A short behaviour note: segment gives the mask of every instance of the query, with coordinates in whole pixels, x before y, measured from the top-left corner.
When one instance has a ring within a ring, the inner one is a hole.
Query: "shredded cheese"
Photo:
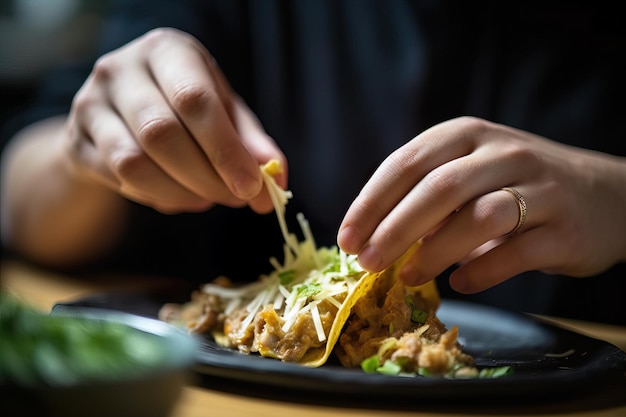
[[[286,204],[292,196],[291,191],[282,190],[276,183],[273,176],[271,175],[262,167],[261,170],[266,188],[270,196],[275,211],[277,215],[280,228],[285,242],[295,255],[299,254],[297,242],[294,236],[289,234],[285,219]]]
[[[284,241],[283,264],[273,257],[268,260],[274,269],[269,275],[263,276],[257,281],[235,289],[222,287],[214,284],[205,284],[202,290],[207,293],[216,295],[222,299],[226,315],[244,307],[247,313],[239,328],[239,336],[243,335],[246,329],[253,321],[257,313],[267,305],[271,305],[282,320],[282,330],[287,332],[302,314],[310,314],[320,343],[327,339],[318,307],[325,300],[337,308],[342,306],[336,297],[349,292],[358,282],[353,276],[363,271],[356,261],[356,256],[345,254],[336,247],[328,248],[317,248],[310,226],[302,213],[298,213],[296,217],[304,237],[303,241],[299,242],[296,236],[289,232],[285,218],[286,206],[293,193],[279,188],[273,176],[280,173],[280,164],[273,160],[260,167],[265,185],[272,201]]]

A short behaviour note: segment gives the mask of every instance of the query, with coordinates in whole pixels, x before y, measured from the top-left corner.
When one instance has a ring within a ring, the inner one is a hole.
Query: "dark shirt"
[[[433,124],[461,115],[471,115],[523,129],[564,143],[626,156],[622,114],[626,69],[620,57],[626,52],[626,31],[617,11],[590,2],[564,6],[546,2],[533,7],[522,2],[390,1],[361,0],[273,1],[204,1],[124,0],[117,2],[107,20],[98,54],[114,49],[155,27],[173,26],[196,36],[213,54],[235,90],[244,98],[289,158],[292,199],[287,207],[290,218],[300,211],[307,217],[319,245],[335,245],[337,228],[350,203],[380,162],[391,152]],[[270,269],[268,257],[282,255],[282,241],[274,215],[259,216],[246,209],[216,208],[206,213],[164,216],[138,205],[124,245],[106,261],[111,268],[172,275],[204,283],[221,274],[240,280],[251,280]],[[447,272],[437,279],[442,295],[530,312],[626,323],[626,269],[623,263],[593,279],[576,279],[530,272],[475,296],[458,296],[447,286]],[[94,62],[87,62],[85,66],[54,73],[32,115],[68,111],[71,98]],[[291,231],[299,231],[292,218]]]

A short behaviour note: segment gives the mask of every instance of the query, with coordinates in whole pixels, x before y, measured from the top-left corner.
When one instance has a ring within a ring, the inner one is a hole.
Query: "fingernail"
[[[348,225],[339,231],[337,238],[338,245],[341,247],[344,252],[349,253],[358,253],[361,246],[362,239],[361,235],[355,227]]]
[[[360,264],[365,270],[370,271],[378,271],[381,269],[379,267],[382,263],[382,257],[380,253],[377,248],[372,245],[367,245],[358,255],[358,260]]]

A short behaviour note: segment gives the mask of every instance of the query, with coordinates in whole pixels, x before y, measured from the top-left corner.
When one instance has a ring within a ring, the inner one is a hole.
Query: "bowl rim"
[[[47,316],[82,319],[120,324],[134,330],[155,336],[161,340],[166,341],[166,357],[156,365],[150,365],[140,372],[126,376],[122,374],[111,377],[97,377],[84,379],[72,384],[63,385],[68,388],[85,385],[113,383],[124,381],[130,382],[144,379],[148,377],[156,377],[176,371],[191,371],[195,363],[199,346],[199,341],[185,330],[168,323],[152,318],[115,310],[97,307],[73,307],[56,306]]]

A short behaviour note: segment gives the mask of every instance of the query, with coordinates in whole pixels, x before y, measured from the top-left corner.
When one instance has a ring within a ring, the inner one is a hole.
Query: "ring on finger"
[[[524,224],[526,220],[527,214],[527,205],[525,200],[523,196],[516,190],[509,187],[505,187],[500,190],[506,191],[511,194],[514,198],[518,206],[519,214],[518,221],[515,227],[509,232],[504,236],[511,236],[517,233],[521,229]]]

